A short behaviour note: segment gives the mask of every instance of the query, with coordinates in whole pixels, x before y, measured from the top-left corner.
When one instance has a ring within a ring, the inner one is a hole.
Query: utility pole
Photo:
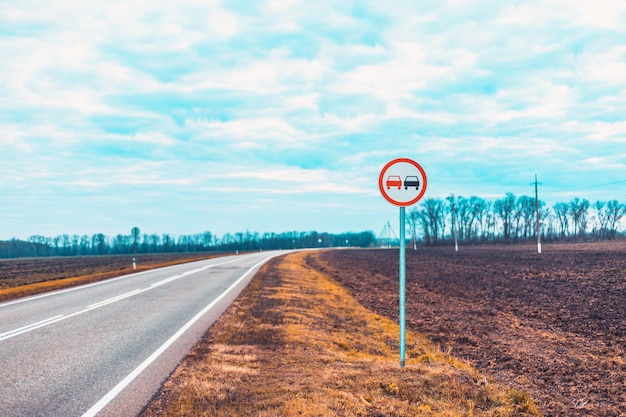
[[[452,226],[452,233],[454,241],[455,248],[455,252],[458,252],[458,243],[456,227],[456,212],[454,196],[455,195],[451,195],[450,200],[451,204]]]
[[[535,189],[535,198],[536,218],[536,222],[537,244],[537,249],[538,253],[542,253],[541,246],[541,229],[539,209],[538,190],[538,185],[542,184],[540,183],[539,183],[537,178],[537,174],[535,174],[535,179],[534,183]]]
[[[392,246],[391,241],[392,243],[392,234],[397,240],[397,237],[391,226],[389,220],[385,225],[378,238],[379,246],[380,247],[391,248]]]

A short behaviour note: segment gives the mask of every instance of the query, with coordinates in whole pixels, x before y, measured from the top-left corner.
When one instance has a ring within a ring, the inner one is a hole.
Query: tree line
[[[407,213],[407,227],[414,241],[432,245],[441,244],[456,237],[459,242],[467,243],[512,242],[533,240],[537,239],[537,212],[539,217],[541,241],[553,241],[583,239],[614,239],[623,235],[621,221],[626,215],[626,205],[615,200],[590,202],[586,199],[575,198],[568,202],[559,202],[548,208],[543,201],[527,196],[517,196],[508,192],[503,198],[493,201],[488,201],[479,197],[450,196],[446,199],[428,198]]]
[[[453,238],[464,244],[514,242],[536,240],[537,211],[539,215],[541,240],[545,242],[581,239],[592,239],[603,240],[624,237],[622,219],[626,217],[626,205],[615,200],[590,202],[586,199],[575,198],[568,202],[560,202],[548,207],[543,201],[527,196],[517,196],[508,192],[503,198],[493,201],[474,196],[467,198],[460,196],[450,196],[444,199],[436,198],[427,198],[409,210],[406,217],[408,234],[415,244],[436,245],[446,244]],[[306,232],[262,233],[246,231],[232,234],[228,233],[220,237],[208,231],[201,233],[177,236],[169,234],[142,234],[138,227],[133,227],[128,235],[121,234],[111,237],[98,233],[91,235],[73,235],[65,234],[54,237],[34,235],[25,240],[13,239],[0,242],[0,258],[105,255],[184,252],[247,251],[325,247],[368,247],[385,244],[370,231],[336,234],[313,231]]]
[[[0,258],[103,255],[144,254],[183,252],[203,252],[248,251],[326,247],[343,247],[347,246],[366,247],[376,245],[376,236],[371,232],[333,234],[314,231],[304,232],[264,233],[252,232],[228,233],[220,237],[208,231],[201,233],[177,236],[169,234],[142,234],[138,227],[133,227],[128,235],[121,234],[111,237],[98,233],[91,235],[73,235],[65,234],[54,237],[36,235],[30,236],[27,241],[15,239],[0,242]]]

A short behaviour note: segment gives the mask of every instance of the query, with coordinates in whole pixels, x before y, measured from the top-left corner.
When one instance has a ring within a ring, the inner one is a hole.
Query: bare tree
[[[417,248],[417,229],[420,218],[420,213],[416,208],[412,208],[408,213],[406,220],[408,224],[413,243],[413,249],[416,250]]]
[[[163,234],[162,237],[162,242],[163,252],[170,252],[174,251],[175,241],[169,234]]]
[[[569,207],[567,203],[559,202],[553,206],[554,213],[559,225],[559,229],[560,237],[565,237],[569,232],[569,219],[568,215],[569,211]]]
[[[133,253],[137,253],[137,249],[141,232],[139,228],[134,226],[131,230],[131,238],[133,249]]]
[[[609,223],[611,219],[610,211],[607,202],[598,200],[591,206],[594,210],[598,228],[597,234],[600,239],[606,239],[609,234]],[[596,234],[595,225],[594,227],[594,235]]]
[[[95,254],[105,254],[107,250],[107,239],[105,235],[101,233],[97,233],[99,234],[94,234],[92,237],[92,250],[93,250]]]
[[[574,198],[569,204],[569,213],[571,217],[573,226],[573,235],[584,235],[586,231],[587,225],[587,219],[588,211],[590,204],[588,200],[584,199]]]
[[[484,214],[485,206],[485,201],[478,197],[473,196],[468,199],[464,199],[459,202],[459,206],[460,220],[464,234],[465,241],[469,243],[470,242],[478,237],[479,233],[478,229]]]
[[[505,240],[509,240],[511,236],[511,232],[514,212],[515,208],[516,197],[510,192],[506,194],[505,198],[495,201],[494,205],[494,209],[495,213],[499,216],[502,222],[503,232],[503,237]]]
[[[488,226],[488,220],[491,214],[492,203],[488,202],[481,198],[477,197],[472,197],[470,198],[472,209],[472,214],[476,220],[476,226],[473,233],[472,238],[475,239],[487,239],[489,227]]]
[[[422,219],[422,224],[426,231],[425,235],[429,243],[437,243],[440,237],[443,238],[445,230],[445,213],[443,201],[441,199],[427,198],[422,205],[423,209],[419,212]]]
[[[455,245],[455,250],[459,251],[458,250],[458,201],[463,199],[462,197],[456,198],[452,194],[445,199],[449,202],[448,212],[450,213],[451,231],[451,235]]]
[[[609,230],[609,238],[614,238],[619,231],[617,229],[622,217],[626,216],[626,204],[621,204],[616,200],[607,201],[608,224],[607,226]]]
[[[90,244],[90,240],[88,235],[85,234],[80,237],[80,254],[83,255],[87,255],[91,249]]]
[[[516,238],[520,238],[527,239],[533,235],[533,231],[535,224],[535,199],[527,196],[521,196],[517,199],[516,206]]]
[[[71,254],[71,242],[69,234],[64,234],[61,236],[63,252],[62,255],[67,256]]]

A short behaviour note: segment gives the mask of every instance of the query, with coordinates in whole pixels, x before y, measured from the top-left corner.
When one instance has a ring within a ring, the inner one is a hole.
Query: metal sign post
[[[400,209],[400,239],[399,262],[399,310],[400,340],[400,344],[399,348],[400,352],[400,366],[402,369],[405,365],[406,353],[405,344],[406,346],[406,316],[405,312],[406,300],[406,256],[405,233],[405,208],[403,205]]]
[[[384,198],[392,204],[400,207],[400,241],[399,264],[399,320],[400,332],[399,339],[400,367],[404,368],[406,360],[406,244],[405,232],[406,218],[405,208],[419,201],[423,196],[426,190],[427,180],[425,172],[419,164],[412,160],[405,158],[400,158],[391,161],[385,165],[379,176],[379,188]]]

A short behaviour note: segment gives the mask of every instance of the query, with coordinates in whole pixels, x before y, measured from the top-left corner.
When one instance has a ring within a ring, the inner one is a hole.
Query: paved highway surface
[[[43,416],[60,417],[117,416],[136,416],[143,408],[193,345],[232,302],[262,264],[286,251],[273,251],[212,259],[128,275],[98,283],[17,300],[0,304],[0,417]]]

